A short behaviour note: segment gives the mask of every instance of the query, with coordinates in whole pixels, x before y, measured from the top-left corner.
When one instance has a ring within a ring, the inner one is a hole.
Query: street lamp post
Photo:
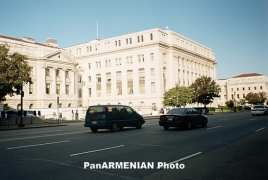
[[[23,123],[23,101],[24,93],[23,89],[23,85],[22,83],[21,90],[21,112],[20,116],[21,114],[20,119],[20,124],[19,122],[18,127],[25,127],[25,125]]]
[[[178,84],[176,84],[176,107],[178,107]]]

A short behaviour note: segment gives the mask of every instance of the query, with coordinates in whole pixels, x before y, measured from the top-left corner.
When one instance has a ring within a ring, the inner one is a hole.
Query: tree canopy
[[[22,55],[16,52],[14,53],[10,53],[10,48],[8,45],[4,44],[0,44],[0,102],[4,101],[6,100],[5,96],[8,95],[12,96],[15,94],[21,94],[21,88],[24,82],[25,83],[31,82],[30,72],[31,74],[31,68],[26,60],[28,59],[26,55]]]
[[[206,107],[209,103],[213,102],[213,101],[215,97],[219,97],[219,94],[221,90],[220,86],[210,77],[206,76],[201,76],[201,77],[196,79],[190,87],[192,89],[194,96],[192,100],[193,103],[200,103],[204,105]]]
[[[185,106],[187,105],[185,104],[191,103],[193,95],[192,90],[190,88],[183,86],[179,86],[178,89],[178,107]],[[176,98],[177,91],[175,86],[174,88],[172,88],[166,92],[164,94],[164,100],[163,102],[164,106],[169,106],[176,107],[177,103],[177,96]]]
[[[248,103],[251,104],[257,104],[264,103],[266,99],[266,95],[265,97],[266,93],[264,92],[262,92],[256,93],[251,92],[247,94],[245,98]]]

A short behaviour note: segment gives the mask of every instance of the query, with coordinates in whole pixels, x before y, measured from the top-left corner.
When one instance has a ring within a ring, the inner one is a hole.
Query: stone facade
[[[78,66],[84,70],[82,78],[84,85],[81,90],[83,95],[83,105],[104,104],[122,104],[129,105],[142,112],[142,114],[150,114],[152,106],[156,106],[158,110],[163,106],[162,102],[164,92],[174,87],[178,84],[180,86],[189,86],[197,78],[203,75],[211,76],[214,80],[216,77],[216,62],[214,53],[211,49],[169,30],[153,29],[102,40],[94,40],[90,42],[65,48],[70,53],[74,55],[78,63]]]
[[[57,96],[60,100],[59,110],[63,118],[71,119],[72,112],[79,112],[79,116],[83,117],[86,109],[89,105],[98,104],[120,104],[129,105],[144,114],[150,114],[154,105],[158,110],[163,106],[162,102],[164,93],[177,85],[182,86],[189,86],[197,78],[203,75],[206,75],[216,79],[216,64],[215,55],[211,49],[169,30],[162,30],[157,28],[102,40],[94,40],[87,43],[72,46],[62,49],[58,47],[57,41],[52,39],[48,39],[46,44],[37,43],[34,39],[28,38],[18,39],[4,36],[0,36],[0,43],[5,43],[9,45],[12,52],[18,52],[29,57],[28,63],[33,67],[32,75],[33,83],[24,85],[25,96],[23,105],[24,109],[34,109],[42,111],[42,115],[51,116],[55,116],[55,112],[57,107]],[[2,103],[14,109],[18,109],[20,105],[20,96],[7,97],[7,101]]]
[[[26,38],[18,39],[4,36],[0,36],[0,43],[10,45],[10,52],[17,52],[24,55],[27,55],[29,64],[32,68],[31,76],[33,83],[31,84],[25,84],[23,87],[24,94],[23,103],[23,109],[33,109],[41,112],[41,115],[51,117],[55,117],[57,105],[57,97],[59,97],[61,110],[64,118],[65,117],[69,119],[72,109],[76,110],[78,100],[77,99],[77,88],[79,84],[76,82],[78,72],[76,68],[77,64],[74,57],[66,51],[57,47],[57,44],[53,43],[47,44],[42,44],[35,42],[35,40],[31,38]],[[16,110],[20,108],[20,103],[21,95],[12,97],[6,96],[6,102],[2,102],[2,110],[7,108]],[[67,93],[66,87],[70,88]]]
[[[268,97],[268,77],[260,74],[254,73],[250,73],[248,74],[243,74],[227,79],[221,79],[217,80],[217,82],[220,86],[222,91],[221,91],[220,95],[221,97],[216,99],[214,102],[214,106],[217,107],[218,105],[223,106],[225,106],[225,102],[229,100],[234,100],[236,103],[236,105],[239,105],[239,100],[244,99],[247,94],[251,92],[255,93],[264,92],[266,93],[267,99]]]

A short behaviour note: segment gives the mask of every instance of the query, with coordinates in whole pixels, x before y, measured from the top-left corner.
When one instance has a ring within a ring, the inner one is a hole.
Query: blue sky
[[[246,73],[259,73],[268,76],[268,0],[72,0],[26,0],[22,1],[18,0],[0,0],[0,34],[3,35],[17,38],[28,37],[34,38],[38,43],[45,43],[47,38],[53,38],[57,39],[60,47],[66,47],[87,42],[96,38],[96,23],[98,20],[98,35],[99,39],[104,39],[136,32],[156,28],[165,29],[166,25],[171,30],[206,46],[212,49],[216,55],[217,67],[217,79],[234,77],[234,76]]]

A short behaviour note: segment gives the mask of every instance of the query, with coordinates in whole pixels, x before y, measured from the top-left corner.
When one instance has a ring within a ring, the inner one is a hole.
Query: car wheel
[[[140,121],[138,121],[135,127],[137,128],[135,129],[141,129],[142,125]]]
[[[93,132],[97,132],[99,130],[96,128],[91,128],[92,133]]]
[[[110,129],[111,132],[116,132],[118,129],[118,125],[115,123],[113,123]]]
[[[208,122],[208,121],[209,120],[205,119],[202,125],[204,127],[206,127]]]
[[[190,120],[187,125],[187,130],[193,129],[192,128],[192,122]]]
[[[169,126],[164,126],[165,131],[166,130],[169,130]]]

